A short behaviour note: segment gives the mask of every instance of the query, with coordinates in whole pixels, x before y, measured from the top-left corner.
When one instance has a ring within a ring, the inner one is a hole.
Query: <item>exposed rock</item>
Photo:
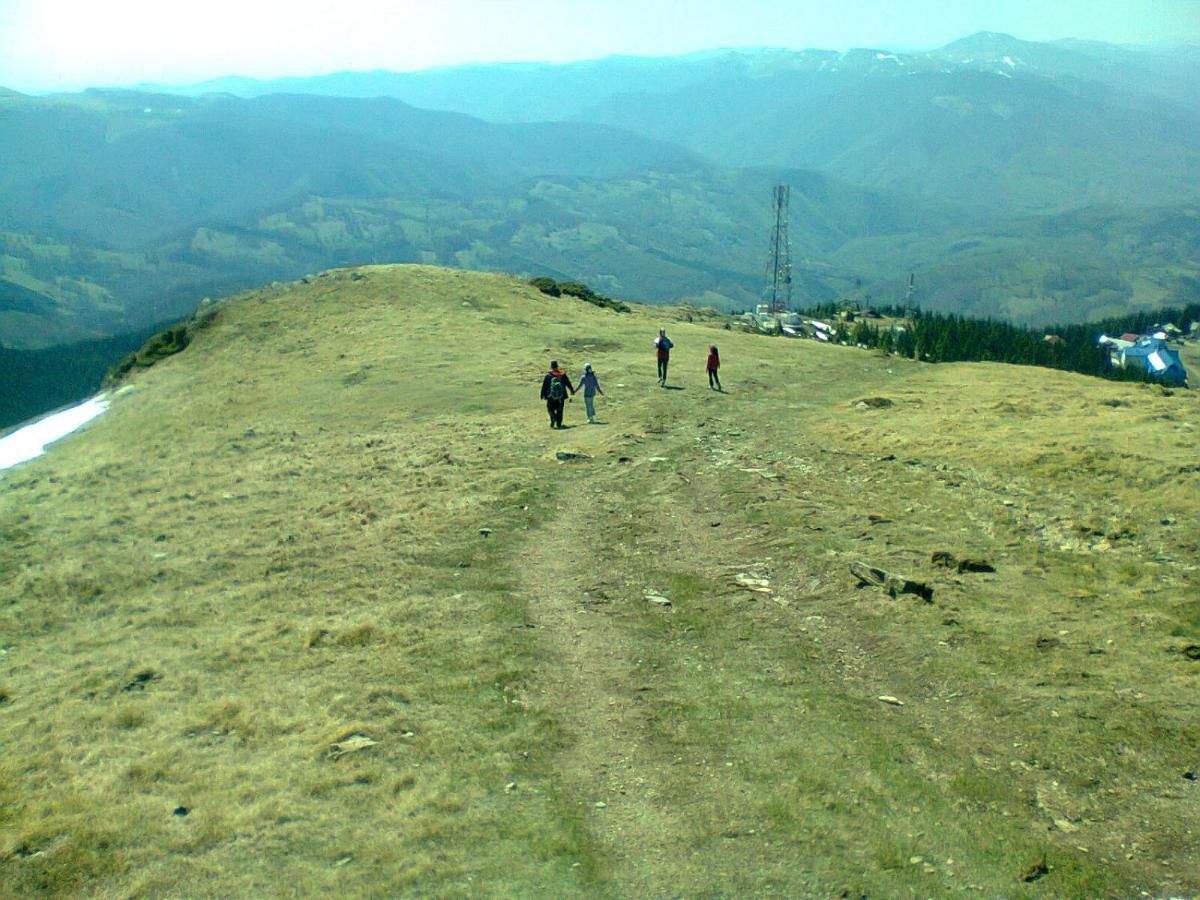
[[[668,607],[672,606],[670,599],[660,594],[649,592],[644,594],[646,600],[651,603],[661,606]]]
[[[345,737],[331,745],[328,752],[328,757],[335,761],[350,753],[364,751],[379,743],[365,734],[355,733]]]
[[[990,562],[980,559],[958,559],[948,551],[935,551],[930,558],[933,564],[949,568],[955,568],[959,573],[972,572],[996,572],[995,568]]]
[[[890,705],[897,706],[901,706],[905,705],[903,701],[896,697],[891,695],[881,695],[877,697],[877,701]]]
[[[894,401],[884,397],[872,397],[868,398],[862,398],[851,402],[851,405],[858,409],[877,408],[886,408],[894,406]]]
[[[771,593],[770,581],[767,578],[759,577],[746,573],[738,573],[734,578],[734,582],[738,586],[751,591],[762,593]]]
[[[1044,855],[1038,862],[1021,873],[1020,880],[1028,883],[1036,881],[1048,874],[1050,870],[1047,863]]]
[[[122,687],[122,691],[129,692],[139,690],[145,690],[146,685],[152,681],[160,679],[161,675],[155,671],[150,669],[146,669],[135,673],[132,680]]]
[[[559,450],[555,455],[557,460],[562,461],[582,461],[592,459],[586,454],[577,452],[565,451]]]
[[[910,580],[898,575],[889,573],[860,561],[850,563],[850,570],[859,580],[861,585],[872,585],[885,587],[893,598],[900,594],[909,593],[918,595],[928,603],[933,603],[933,589],[926,584]]]

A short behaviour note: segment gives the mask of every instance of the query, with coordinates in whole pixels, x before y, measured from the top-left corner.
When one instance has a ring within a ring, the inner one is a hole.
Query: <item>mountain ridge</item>
[[[3,474],[0,505],[0,626],[1,760],[0,881],[15,893],[174,894],[202,882],[212,895],[243,896],[282,883],[301,893],[570,895],[705,894],[813,896],[976,892],[991,896],[1045,890],[1066,896],[1187,895],[1198,890],[1192,809],[1200,620],[1194,562],[1200,531],[1192,456],[1200,396],[999,364],[929,366],[843,348],[743,333],[710,311],[637,307],[624,314],[545,294],[511,277],[419,266],[335,270],[208,304],[190,346],[131,377],[106,414],[41,457]],[[604,389],[594,427],[570,403],[564,431],[550,431],[537,387],[551,358],[575,375],[591,361]],[[675,341],[667,390],[654,385],[651,339],[663,326]],[[701,365],[711,344],[721,345],[723,393],[709,389]],[[899,577],[892,595],[870,571]]]

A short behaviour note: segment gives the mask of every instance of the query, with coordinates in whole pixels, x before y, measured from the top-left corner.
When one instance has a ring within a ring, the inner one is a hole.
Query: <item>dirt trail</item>
[[[709,416],[712,405],[664,420],[653,405],[673,401],[673,394],[653,395],[651,403],[625,411],[646,421],[568,434],[592,459],[559,464],[555,515],[541,525],[521,554],[520,580],[546,661],[534,687],[536,704],[554,713],[568,740],[557,760],[562,784],[589,823],[602,858],[600,879],[626,893],[655,896],[676,894],[698,861],[690,858],[680,839],[689,832],[687,808],[667,799],[678,783],[683,764],[657,732],[655,720],[663,682],[649,661],[664,650],[654,620],[673,616],[673,609],[647,601],[645,592],[670,588],[662,572],[686,565],[716,570],[721,563],[710,517],[698,515],[697,509],[715,508],[723,499],[680,472],[693,473],[700,462],[695,415]]]
[[[524,558],[523,582],[530,601],[530,615],[549,662],[537,686],[539,706],[556,711],[569,741],[558,762],[563,782],[573,794],[611,863],[610,878],[625,886],[637,884],[652,892],[665,870],[666,839],[677,831],[662,821],[672,812],[654,800],[657,792],[652,775],[660,761],[646,757],[642,737],[643,713],[634,646],[614,617],[617,608],[630,601],[614,577],[617,573],[600,571],[596,543],[606,526],[601,502],[609,476],[594,477],[595,466],[587,477],[567,480],[559,499],[556,519],[546,522]]]
[[[748,499],[777,494],[776,484],[756,470],[747,475],[723,455],[736,446],[737,424],[725,421],[720,408],[707,405],[664,427],[654,415],[630,440],[626,464],[586,446],[591,461],[561,463],[554,517],[543,522],[522,551],[519,578],[546,661],[533,688],[535,704],[554,713],[568,740],[556,760],[561,783],[588,823],[601,855],[600,881],[626,895],[676,896],[685,884],[702,890],[708,864],[689,838],[696,830],[688,804],[711,805],[721,794],[721,774],[705,749],[684,759],[658,731],[659,705],[672,684],[646,662],[665,651],[692,659],[690,645],[663,619],[671,638],[656,630],[656,617],[674,617],[678,611],[646,600],[646,592],[670,588],[662,572],[682,569],[712,585],[731,585],[730,572],[753,567],[761,548],[761,532],[744,520]],[[718,587],[697,603],[734,604],[756,619],[791,620],[795,612],[769,601],[753,604],[742,590]],[[730,490],[726,464],[737,472],[740,489]],[[678,800],[681,782],[689,799]],[[700,652],[693,663],[707,663]]]

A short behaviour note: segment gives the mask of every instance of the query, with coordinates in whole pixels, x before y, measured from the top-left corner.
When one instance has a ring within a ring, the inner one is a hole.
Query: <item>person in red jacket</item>
[[[723,392],[718,373],[720,366],[720,361],[718,349],[716,345],[712,345],[709,352],[706,366],[709,384],[710,387]]]
[[[564,408],[570,393],[574,394],[576,390],[566,373],[558,367],[558,361],[551,361],[550,370],[543,379],[540,396],[546,402],[551,428],[562,429]]]

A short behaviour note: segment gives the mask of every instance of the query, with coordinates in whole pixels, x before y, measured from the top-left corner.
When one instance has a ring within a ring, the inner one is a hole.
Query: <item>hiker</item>
[[[714,388],[718,391],[722,391],[721,385],[718,373],[720,366],[719,352],[716,345],[712,345],[709,352],[706,366],[709,384],[710,388]]]
[[[560,369],[557,361],[551,361],[550,370],[543,379],[540,396],[546,402],[551,428],[561,429],[563,425],[563,416],[565,404],[569,398],[569,394],[573,395],[576,390],[566,373]]]
[[[658,378],[658,383],[664,387],[666,386],[666,382],[670,351],[673,346],[673,342],[666,335],[665,329],[660,328],[658,336],[654,341],[654,345],[656,349]]]
[[[583,390],[586,412],[589,424],[596,424],[595,417],[594,398],[596,393],[603,395],[604,393],[599,384],[598,379],[590,363],[584,363],[584,372],[579,387]]]

